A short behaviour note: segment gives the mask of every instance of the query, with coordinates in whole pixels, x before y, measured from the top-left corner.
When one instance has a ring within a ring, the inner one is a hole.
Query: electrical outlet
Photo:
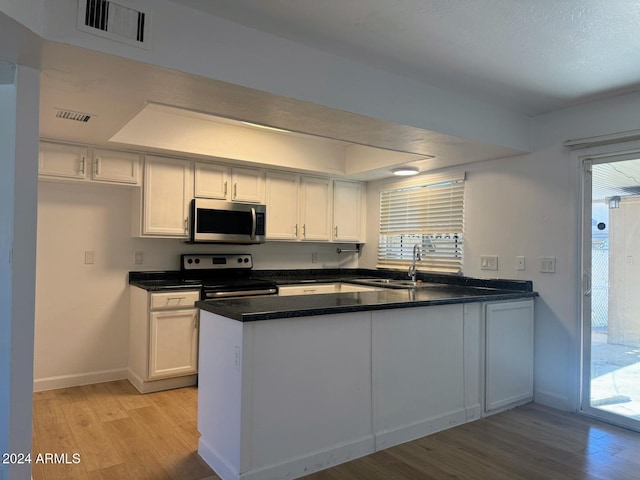
[[[494,270],[494,271],[498,270],[498,256],[494,255],[483,255],[480,257],[481,263],[481,270]]]
[[[540,267],[540,273],[556,273],[556,257],[539,257]]]
[[[137,265],[142,265],[144,260],[144,257],[143,252],[139,251],[135,251],[137,252],[134,252],[134,264]]]
[[[524,271],[525,269],[525,257],[523,256],[518,256],[516,257],[517,269],[519,271]]]
[[[314,263],[318,263],[318,254],[317,252],[313,252],[311,262]]]
[[[93,251],[85,251],[84,254],[84,263],[87,264],[94,264],[95,262],[95,252]]]

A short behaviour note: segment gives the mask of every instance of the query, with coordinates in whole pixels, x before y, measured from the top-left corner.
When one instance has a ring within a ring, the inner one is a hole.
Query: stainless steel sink
[[[440,287],[445,285],[440,283],[424,282],[408,280],[381,278],[365,278],[361,279],[354,279],[353,281],[358,283],[390,288],[417,288]]]

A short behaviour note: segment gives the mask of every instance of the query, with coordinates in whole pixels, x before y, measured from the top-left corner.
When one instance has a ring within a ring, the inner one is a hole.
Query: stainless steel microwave
[[[196,198],[191,202],[190,217],[190,243],[197,243],[257,244],[266,242],[266,206],[261,204],[253,204],[233,203],[224,201]]]

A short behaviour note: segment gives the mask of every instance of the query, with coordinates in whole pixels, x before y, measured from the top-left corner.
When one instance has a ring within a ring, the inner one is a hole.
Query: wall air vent
[[[92,115],[84,113],[77,112],[66,110],[60,109],[56,109],[56,117],[58,118],[76,121],[85,123],[89,121],[92,117]]]
[[[113,1],[109,0],[79,0],[77,25],[80,30],[131,45],[149,49],[148,27],[149,23],[149,13],[133,8],[124,0]]]

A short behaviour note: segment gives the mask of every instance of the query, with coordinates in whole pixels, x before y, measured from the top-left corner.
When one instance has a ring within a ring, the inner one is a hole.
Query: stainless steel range
[[[279,292],[277,285],[272,281],[251,277],[253,265],[251,254],[182,254],[181,259],[181,269],[185,278],[201,281],[203,286],[201,296],[202,300],[261,295],[275,295]]]

